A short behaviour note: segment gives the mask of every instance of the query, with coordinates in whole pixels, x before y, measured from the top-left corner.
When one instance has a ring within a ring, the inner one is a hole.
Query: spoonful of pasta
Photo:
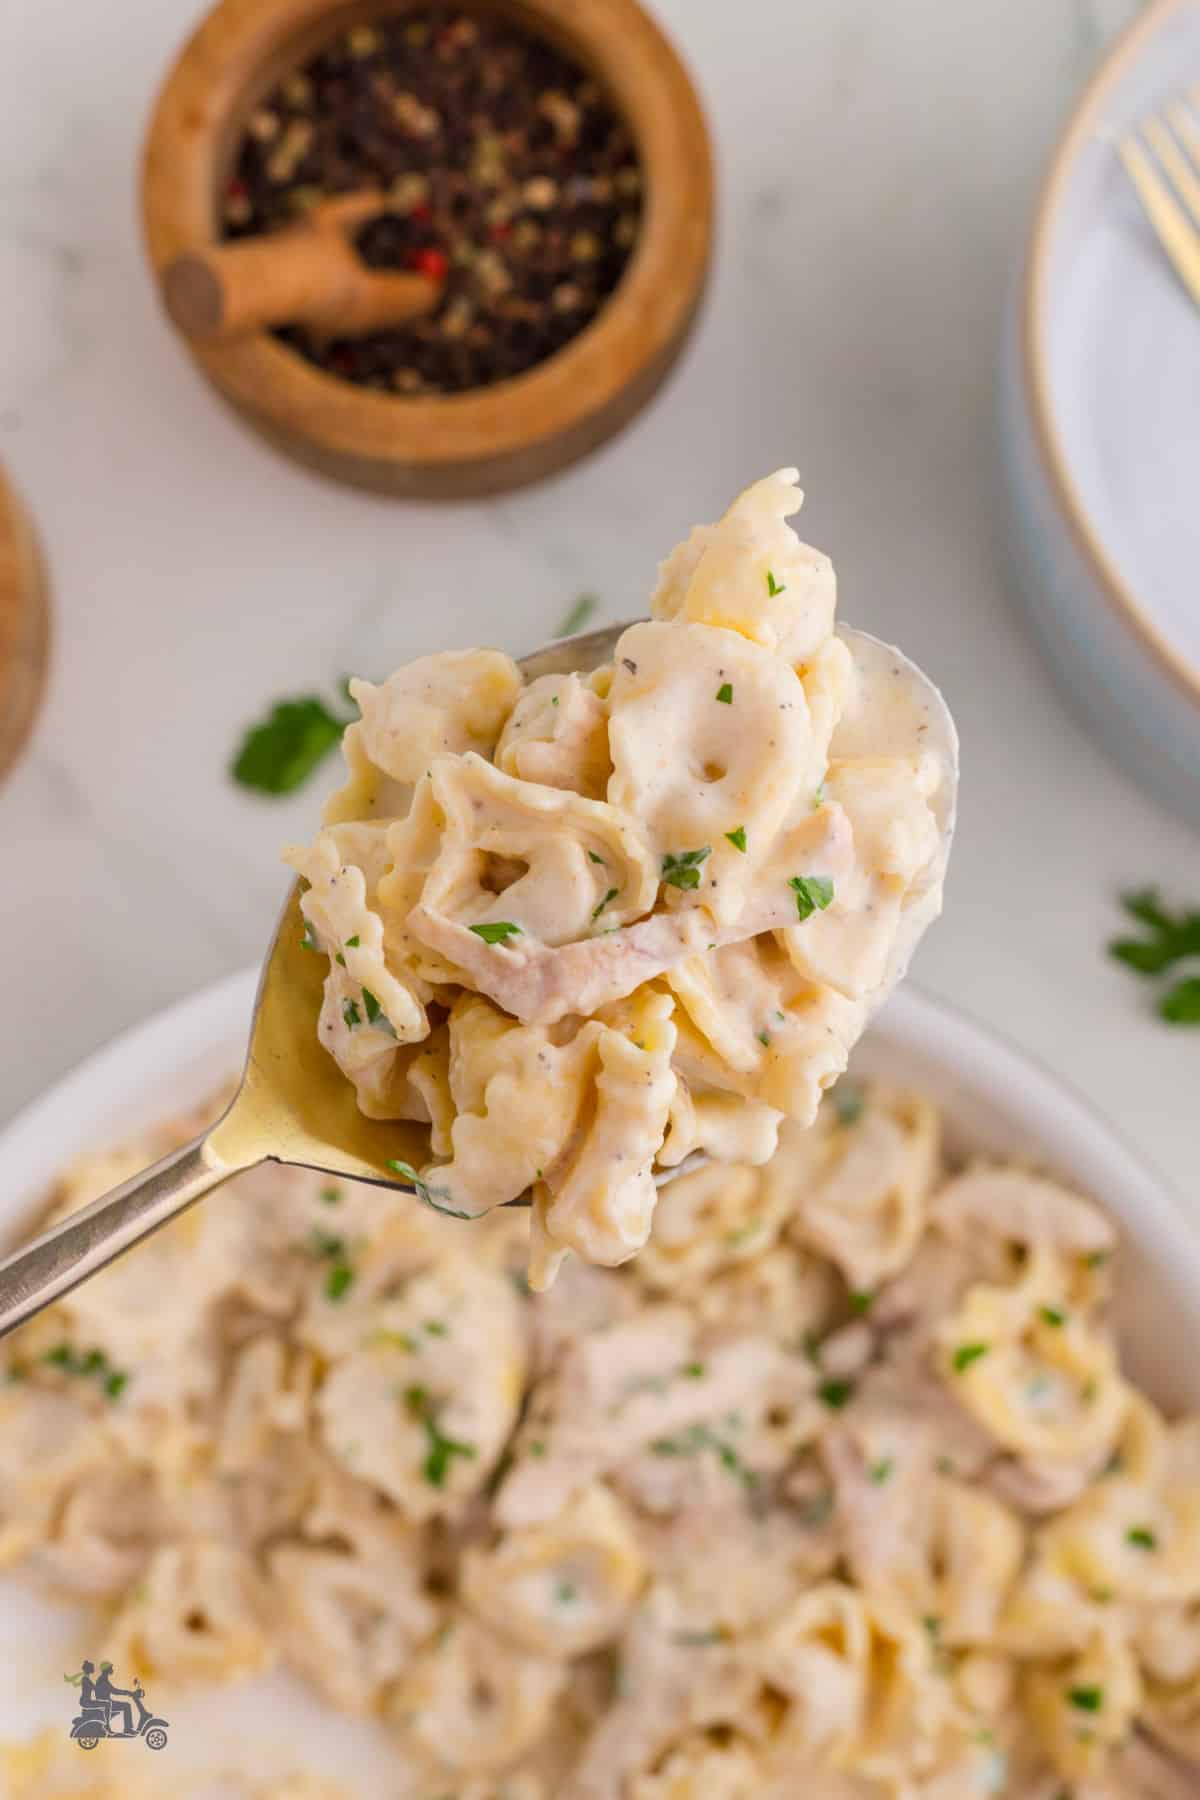
[[[705,1160],[766,1162],[785,1116],[809,1124],[872,1013],[900,979],[923,932],[939,912],[955,817],[958,761],[956,730],[937,688],[894,648],[835,623],[836,585],[829,558],[801,543],[787,522],[802,498],[790,469],[749,487],[717,523],[699,527],[662,563],[647,619],[555,643],[518,662],[493,649],[428,655],[379,684],[350,684],[362,716],[344,734],[348,776],[313,843],[285,855],[297,876],[263,969],[242,1085],[224,1115],[194,1142],[60,1223],[0,1266],[0,1336],[230,1177],[268,1158],[401,1189],[465,1223],[503,1204],[531,1205],[530,1285],[547,1287],[569,1251],[602,1265],[627,1261],[648,1239],[658,1186]]]

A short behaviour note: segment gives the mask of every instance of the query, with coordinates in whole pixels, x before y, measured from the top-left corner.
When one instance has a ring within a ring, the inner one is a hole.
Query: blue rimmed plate
[[[1001,383],[1001,422],[1005,473],[1014,516],[1014,545],[1021,583],[1038,636],[1076,708],[1112,754],[1177,811],[1200,826],[1200,317],[1142,214],[1115,150],[1116,139],[1140,118],[1200,82],[1200,0],[1157,0],[1115,45],[1081,99],[1051,162],[1007,324]]]

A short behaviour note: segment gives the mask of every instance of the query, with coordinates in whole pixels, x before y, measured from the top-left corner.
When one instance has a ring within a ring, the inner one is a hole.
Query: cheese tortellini
[[[411,1198],[276,1165],[250,1172],[7,1339],[0,1364],[0,1558],[92,1607],[88,1647],[153,1685],[245,1681],[278,1666],[296,1673],[338,1711],[370,1722],[382,1789],[399,1800],[1187,1800],[1200,1785],[1200,1420],[1170,1421],[1122,1373],[1113,1328],[1114,1229],[1091,1202],[1040,1171],[982,1161],[948,1171],[937,1106],[881,1080],[837,1087],[808,1131],[788,1126],[771,1161],[700,1167],[665,1188],[645,1252],[623,1271],[572,1260],[550,1293],[530,1293],[523,1271],[527,1229],[517,1213],[494,1210],[469,1226],[413,1205]],[[551,1130],[570,1057],[593,1059],[594,1115],[575,1140],[576,1174],[545,1205],[575,1204],[596,1230],[605,1156],[641,1082],[664,1083],[675,1019],[667,990],[651,983],[560,1040],[463,990],[441,1026],[447,1071],[444,1166],[477,1156],[479,1183],[490,1173],[476,1121],[518,1108],[542,1049],[562,1060],[539,1078]],[[51,1766],[34,1744],[0,1765],[14,1794],[42,1800]],[[92,1158],[63,1184],[60,1206],[83,1205],[119,1164]],[[305,1786],[268,1787],[248,1755],[247,1797],[308,1800]],[[494,1153],[515,1160],[541,1121],[531,1109]],[[191,1121],[129,1157],[135,1167],[194,1130]]]
[[[808,1127],[875,1005],[900,975],[920,933],[937,912],[953,816],[957,758],[953,728],[934,692],[898,654],[854,633],[835,634],[835,580],[828,558],[800,543],[787,521],[801,503],[794,470],[783,470],[748,488],[717,523],[697,528],[663,563],[649,618],[622,631],[610,664],[590,672],[524,677],[511,659],[488,649],[426,656],[377,685],[350,684],[362,715],[344,736],[348,775],[314,844],[287,854],[302,882],[306,943],[330,959],[317,1031],[370,1117],[428,1125],[431,1151],[419,1178],[461,1216],[475,1217],[529,1193],[533,1203],[530,1280],[547,1286],[569,1252],[609,1267],[633,1257],[650,1236],[658,1172],[699,1150],[720,1161],[766,1162],[785,1119]]]

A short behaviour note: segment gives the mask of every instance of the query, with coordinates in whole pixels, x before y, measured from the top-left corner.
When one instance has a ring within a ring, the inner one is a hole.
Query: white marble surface
[[[1153,880],[1200,898],[1200,845],[1117,775],[1060,708],[1010,603],[994,467],[992,386],[1001,302],[1040,167],[1058,121],[1106,36],[1134,10],[1134,0],[749,0],[733,18],[724,0],[661,0],[660,10],[686,49],[711,107],[721,165],[723,216],[712,301],[684,365],[658,403],[618,441],[556,482],[496,503],[436,509],[388,504],[317,483],[245,435],[195,377],[157,313],[141,261],[135,210],[136,150],[156,79],[199,9],[195,0],[3,0],[0,35],[7,94],[0,115],[0,453],[36,508],[53,567],[57,637],[52,687],[32,751],[0,794],[0,927],[5,949],[0,1114],[5,1116],[119,1028],[260,952],[284,885],[276,847],[311,824],[318,795],[265,805],[230,785],[224,767],[240,728],[270,697],[482,638],[521,651],[547,636],[578,589],[597,588],[609,620],[640,610],[657,556],[753,475],[794,460],[810,494],[803,528],[837,560],[845,616],[901,642],[945,685],[964,734],[963,819],[944,919],[921,952],[917,977],[1067,1073],[1195,1200],[1200,1041],[1154,1023],[1136,984],[1102,954],[1120,884]]]

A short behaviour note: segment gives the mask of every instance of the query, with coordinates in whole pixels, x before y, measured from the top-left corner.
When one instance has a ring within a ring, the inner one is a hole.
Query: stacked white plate
[[[1021,585],[1043,646],[1076,707],[1112,754],[1185,817],[1200,826],[1200,314],[1146,222],[1114,145],[1137,121],[1200,85],[1200,0],[1156,0],[1116,45],[1083,96],[1060,143],[1047,177],[1008,324],[1001,388],[1002,437]]]

